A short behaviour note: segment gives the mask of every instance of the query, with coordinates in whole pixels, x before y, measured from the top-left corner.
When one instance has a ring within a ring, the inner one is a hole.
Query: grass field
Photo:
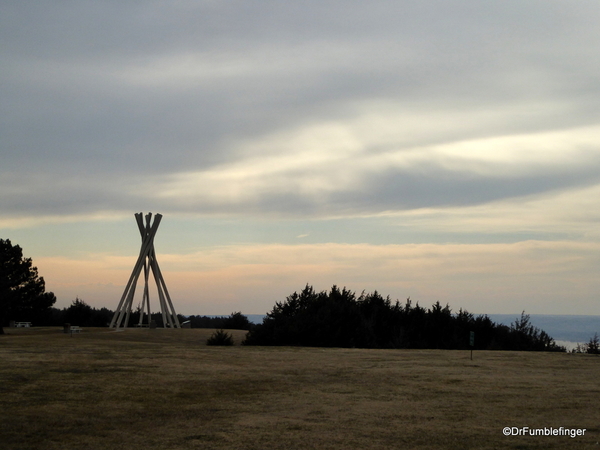
[[[170,330],[130,329],[118,332],[92,328],[72,337],[55,328],[5,329],[8,335],[0,336],[0,448],[4,450],[25,449],[104,449],[470,449],[542,449],[565,448],[600,449],[600,358],[590,355],[507,352],[475,352],[473,362],[468,351],[329,349],[316,348],[210,347],[204,343],[213,330],[192,329]],[[586,428],[585,436],[504,436],[502,430],[506,427]],[[233,331],[237,344],[244,338],[244,331]]]

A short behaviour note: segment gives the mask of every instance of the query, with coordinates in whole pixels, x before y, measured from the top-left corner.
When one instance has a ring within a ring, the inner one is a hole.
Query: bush
[[[227,329],[246,330],[250,330],[252,325],[249,321],[247,317],[240,312],[233,312],[230,316],[225,319],[223,323],[223,328]]]
[[[222,329],[219,330],[215,331],[207,341],[205,344],[215,346],[233,346],[233,337]]]
[[[600,354],[600,339],[597,333],[594,334],[594,335],[585,346],[585,352],[589,354]]]

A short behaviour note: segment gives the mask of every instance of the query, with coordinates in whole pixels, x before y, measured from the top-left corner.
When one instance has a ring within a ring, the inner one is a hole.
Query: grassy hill
[[[201,329],[168,330],[130,329],[118,332],[92,328],[72,337],[55,328],[26,329],[7,329],[8,335],[0,337],[0,442],[3,449],[229,449],[425,449],[506,448],[510,449],[599,448],[600,434],[600,385],[600,359],[594,355],[526,352],[475,352],[473,362],[468,351],[413,350],[381,350],[280,347],[212,347],[204,345],[213,330]],[[586,428],[585,436],[503,436],[502,429],[508,426]],[[239,345],[245,331],[231,332]]]

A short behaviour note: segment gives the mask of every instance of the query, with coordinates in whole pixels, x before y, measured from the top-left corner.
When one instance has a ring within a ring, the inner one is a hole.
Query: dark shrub
[[[225,329],[248,330],[251,328],[251,324],[246,316],[239,312],[233,312],[230,316],[225,319],[222,327]]]
[[[599,338],[597,333],[596,332],[592,338],[590,338],[590,339],[586,346],[586,352],[590,354],[600,354],[600,338]]]
[[[222,329],[215,331],[207,341],[207,345],[218,346],[233,346],[233,339],[231,335],[227,333]]]

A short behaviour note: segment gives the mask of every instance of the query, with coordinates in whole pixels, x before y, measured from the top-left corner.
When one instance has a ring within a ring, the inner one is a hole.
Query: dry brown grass
[[[475,352],[473,362],[466,351],[444,351],[242,347],[212,347],[204,345],[213,330],[163,330],[131,329],[121,332],[93,328],[71,338],[56,329],[6,329],[11,334],[0,337],[0,448],[7,450],[20,449],[270,449],[429,449],[506,448],[511,449],[600,448],[600,411],[598,407],[600,359],[590,355],[505,352]],[[506,426],[587,428],[584,437],[504,437],[501,430]],[[233,331],[237,344],[243,339],[244,331]]]

